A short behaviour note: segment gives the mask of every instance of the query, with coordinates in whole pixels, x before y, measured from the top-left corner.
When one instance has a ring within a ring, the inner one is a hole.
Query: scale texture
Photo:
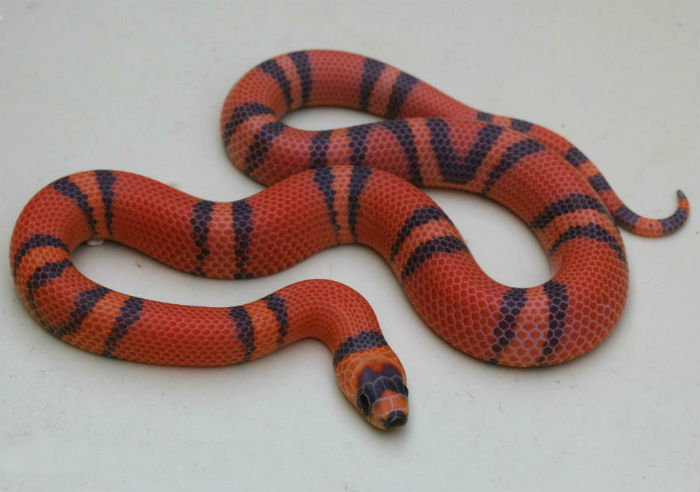
[[[667,219],[642,218],[625,207],[595,166],[573,145],[550,130],[524,121],[481,112],[460,103],[410,75],[373,59],[337,51],[301,51],[280,56],[256,66],[235,85],[225,100],[220,128],[227,154],[239,169],[270,188],[235,202],[215,202],[197,198],[150,179],[125,172],[101,170],[74,174],[54,181],[31,199],[17,221],[10,247],[10,267],[23,303],[50,333],[79,348],[108,357],[154,364],[200,366],[229,365],[257,358],[304,337],[317,337],[330,348],[340,389],[372,424],[383,429],[403,425],[408,419],[408,393],[404,369],[383,336],[370,305],[352,289],[327,279],[299,282],[246,305],[219,308],[168,304],[115,292],[84,277],[71,263],[70,251],[89,239],[109,239],[131,246],[179,270],[213,278],[251,278],[279,272],[332,245],[354,243],[370,246],[386,259],[418,313],[439,336],[464,353],[498,364],[523,367],[550,365],[568,361],[594,348],[610,333],[622,313],[628,288],[628,266],[617,224],[639,235],[662,236],[677,230],[688,217],[689,203],[680,191],[678,209]],[[479,267],[460,234],[442,210],[414,185],[456,188],[482,194],[506,206],[528,224],[549,255],[554,276],[544,284],[526,289],[507,286],[490,279]],[[327,131],[301,131],[279,121],[289,110],[322,105],[357,108],[385,117],[386,121]]]

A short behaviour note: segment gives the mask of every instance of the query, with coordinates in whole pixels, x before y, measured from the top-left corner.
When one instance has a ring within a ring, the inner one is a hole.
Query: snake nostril
[[[384,425],[386,429],[394,428],[402,426],[406,424],[408,417],[403,411],[399,410],[392,410],[388,415],[384,422]]]

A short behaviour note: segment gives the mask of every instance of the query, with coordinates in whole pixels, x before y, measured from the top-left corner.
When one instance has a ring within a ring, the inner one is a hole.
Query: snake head
[[[349,400],[372,425],[380,429],[385,430],[396,428],[405,425],[409,416],[408,401],[408,392],[404,370],[400,362],[392,350],[387,346],[382,346],[359,351],[343,359],[336,367],[336,375],[340,388]]]
[[[385,430],[403,426],[408,420],[408,391],[402,373],[393,364],[385,363],[377,371],[369,366],[364,368],[358,377],[358,387],[356,399],[356,405],[363,415],[375,426]]]

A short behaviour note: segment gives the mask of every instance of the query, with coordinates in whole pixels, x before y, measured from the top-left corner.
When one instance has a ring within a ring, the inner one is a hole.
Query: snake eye
[[[364,416],[369,416],[371,412],[371,403],[369,397],[364,393],[360,393],[357,398],[357,403],[359,408]]]

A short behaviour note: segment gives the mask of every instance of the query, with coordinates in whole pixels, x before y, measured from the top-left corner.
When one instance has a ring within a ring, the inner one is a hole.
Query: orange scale
[[[431,221],[413,228],[410,234],[404,241],[400,247],[392,265],[398,277],[399,276],[416,249],[422,244],[436,237],[449,236],[454,236],[462,239],[458,231],[446,219],[442,218],[436,223]],[[449,271],[449,265],[435,265],[431,268],[438,270]],[[444,278],[449,278],[446,272],[441,275]],[[439,224],[439,228],[435,226]]]
[[[439,117],[461,119],[472,119],[476,116],[476,112],[473,108],[466,107],[456,100],[442,93],[428,84],[418,81],[410,92],[406,97],[402,106],[400,116],[404,118],[417,117]]]
[[[345,106],[351,94],[358,94],[361,75],[363,71],[364,57],[356,56],[348,56],[340,52],[329,52],[310,49],[307,53],[311,67],[311,74],[313,81],[310,105],[338,105]],[[334,62],[333,66],[328,62]]]
[[[327,148],[327,162],[331,162],[336,163],[333,165],[351,165],[350,157],[352,153],[349,143],[350,141],[347,135],[347,129],[337,129],[332,132],[330,136]]]
[[[236,91],[230,91],[227,96],[224,103],[221,119],[222,128],[231,118],[236,107],[247,102],[257,102],[270,106],[277,115],[286,112],[286,104],[276,96],[274,89],[277,83],[261,70],[256,68],[243,76],[236,84]],[[283,104],[275,106],[274,102]]]
[[[59,276],[44,282],[33,293],[33,302],[35,306],[41,306],[40,310],[43,320],[52,328],[61,327],[71,319],[70,315],[75,307],[73,301],[77,300],[79,291],[93,289],[97,284],[84,277],[74,266],[67,266]]]
[[[135,175],[115,172],[117,179],[114,186],[113,208],[114,212],[113,225],[114,236],[121,242],[159,259],[181,270],[192,271],[197,265],[196,255],[199,251],[192,240],[192,231],[190,220],[193,208],[199,199],[152,180]],[[155,205],[165,202],[168,214],[154,214]]]
[[[587,161],[580,164],[577,168],[578,172],[582,175],[587,182],[590,178],[599,174],[599,171],[591,161]]]
[[[542,356],[542,350],[546,342],[549,329],[549,321],[548,301],[544,301],[546,295],[542,287],[538,286],[527,290],[526,298],[535,300],[526,303],[521,312],[519,318],[527,321],[523,323],[519,323],[516,329],[516,336],[511,343],[512,348],[523,349],[517,358],[517,366],[524,367],[538,364]],[[504,350],[502,356],[498,359],[511,366],[509,358],[511,346]]]
[[[94,172],[90,172],[79,175],[76,179],[76,183],[86,198],[87,204],[91,211],[91,217],[95,220],[96,234],[97,237],[105,238],[109,237],[109,232],[107,227],[107,223],[105,219],[105,208],[103,198],[97,180],[97,174]]]
[[[382,115],[386,114],[392,91],[397,79],[401,73],[401,71],[393,67],[385,66],[374,85],[369,102],[368,112],[378,115]]]
[[[334,177],[331,186],[334,193],[333,204],[333,209],[339,229],[337,236],[338,242],[345,244],[353,243],[354,241],[349,222],[349,190],[352,172],[352,168],[349,167],[345,168],[334,168],[331,172]]]
[[[95,354],[101,354],[105,348],[105,340],[111,335],[114,324],[114,320],[121,314],[121,308],[126,300],[130,296],[117,292],[109,291],[104,297],[97,302],[92,310],[88,312],[80,326],[77,330],[62,337],[63,340],[82,349]]]
[[[250,197],[247,201],[253,210],[251,222],[253,230],[252,241],[247,253],[249,257],[248,266],[254,270],[276,258],[270,258],[270,251],[276,250],[284,257],[295,263],[314,252],[325,248],[336,242],[336,234],[328,215],[327,207],[324,198],[313,181],[311,172],[297,176],[275,188]],[[296,200],[286,203],[284,207],[275,207],[279,195],[289,195],[298,196]],[[309,217],[312,210],[315,220],[306,220],[300,224],[297,217]],[[292,266],[287,261],[284,266]]]
[[[587,294],[604,302],[605,296],[601,293],[606,291],[617,292],[621,287],[625,287],[625,291],[617,294],[624,297],[627,285],[627,272],[626,265],[619,257],[617,253],[609,244],[586,237],[579,237],[570,239],[559,246],[553,257],[560,255],[565,259],[557,270],[555,275],[554,280],[567,284],[575,284],[584,287],[598,286]],[[575,253],[581,250],[586,250],[591,258],[601,262],[606,267],[595,269],[590,267],[590,262]]]
[[[264,113],[262,114],[252,115],[245,119],[237,128],[233,135],[230,137],[229,144],[226,150],[230,158],[237,163],[242,163],[236,165],[241,169],[243,169],[248,152],[251,146],[256,140],[255,138],[258,134],[263,126],[280,120],[275,114]],[[225,130],[225,125],[228,121],[224,123],[224,132]]]
[[[292,100],[292,110],[300,107],[302,102],[302,86],[300,77],[297,70],[296,66],[291,58],[288,54],[275,57],[275,60],[282,70],[287,80],[290,81],[290,92]]]
[[[546,152],[538,152],[523,157],[514,165],[500,175],[493,183],[488,193],[489,197],[497,201],[518,215],[521,219],[525,220],[548,206],[553,201],[549,193],[535,190],[522,186],[523,182],[540,179],[544,182],[550,181],[540,165],[541,161],[547,157]]]
[[[464,158],[469,152],[479,139],[478,132],[484,128],[486,124],[476,121],[449,121],[449,136],[452,143],[453,149],[460,158]]]
[[[206,250],[210,251],[203,264],[203,270],[211,273],[214,278],[231,278],[235,268],[235,241],[232,212],[232,206],[230,202],[213,203],[213,209],[211,213],[211,220],[208,224],[209,232],[207,236]]]
[[[655,219],[648,219],[640,217],[635,226],[633,230],[635,234],[646,237],[656,237],[664,235],[662,226],[660,221]]]
[[[364,166],[381,169],[401,177],[407,179],[409,175],[409,164],[403,149],[398,140],[389,130],[379,125],[373,125],[372,130],[368,135],[365,143],[367,149],[365,153]]]
[[[86,216],[78,209],[74,200],[60,193],[51,186],[47,186],[44,190],[45,194],[38,203],[31,202],[26,207],[36,206],[33,212],[38,215],[35,220],[40,223],[42,233],[61,238],[71,251],[87,238],[92,237],[92,231]],[[71,175],[71,182],[75,179],[75,175]]]
[[[600,212],[592,210],[579,210],[558,216],[551,221],[545,229],[536,231],[536,234],[540,240],[545,251],[549,252],[553,246],[559,239],[561,235],[566,233],[571,227],[582,226],[593,224],[600,227],[613,237],[624,251],[624,246],[619,232],[615,226],[606,215]],[[563,243],[558,249],[567,243]]]
[[[613,190],[603,190],[598,192],[598,194],[605,205],[609,211],[613,214],[624,204]]]
[[[255,341],[256,349],[252,358],[259,358],[276,350],[279,346],[277,342],[280,340],[279,325],[277,318],[277,314],[269,308],[264,300],[258,300],[245,305],[246,310],[251,319],[255,334]]]
[[[158,354],[158,363],[168,365],[182,365],[182,361],[189,360],[193,354],[201,355],[212,354],[200,360],[205,365],[226,365],[242,361],[246,349],[242,342],[237,339],[234,320],[228,316],[228,308],[210,308],[194,306],[167,305],[154,301],[146,301],[137,321],[130,326],[124,337],[120,339],[112,353],[118,358],[125,358],[142,362],[149,362],[145,355],[146,352]],[[212,329],[208,336],[202,336],[201,330],[205,325]],[[168,310],[170,315],[166,319],[163,310]]]
[[[568,141],[559,135],[538,125],[533,125],[527,133],[527,135],[541,142],[554,151],[565,156],[572,146]]]
[[[63,249],[59,247],[49,246],[44,246],[30,249],[20,260],[17,267],[15,283],[17,287],[23,295],[26,295],[26,283],[32,276],[37,269],[47,262],[51,262],[55,263],[65,259],[69,258],[68,253]],[[14,266],[14,259],[15,255],[11,255],[12,261]]]

